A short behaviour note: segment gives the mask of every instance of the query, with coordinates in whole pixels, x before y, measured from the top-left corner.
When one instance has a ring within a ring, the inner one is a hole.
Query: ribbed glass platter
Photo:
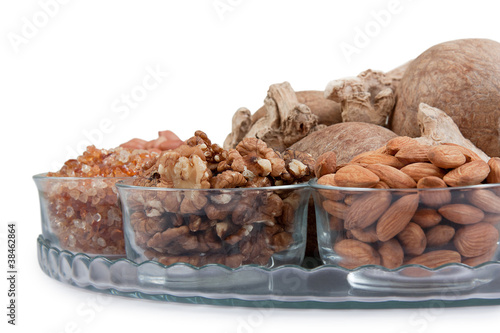
[[[50,242],[39,236],[37,242],[39,264],[44,272],[50,277],[67,284],[97,292],[129,297],[162,301],[230,306],[297,308],[391,308],[464,306],[500,304],[500,261],[488,262],[476,267],[471,267],[461,264],[448,264],[432,270],[418,265],[408,265],[392,270],[377,266],[365,266],[350,270],[333,265],[320,265],[314,268],[289,265],[270,269],[254,265],[247,265],[234,269],[214,264],[198,267],[180,263],[167,266],[151,261],[138,264],[124,258],[91,257],[85,254],[75,254],[52,247]]]

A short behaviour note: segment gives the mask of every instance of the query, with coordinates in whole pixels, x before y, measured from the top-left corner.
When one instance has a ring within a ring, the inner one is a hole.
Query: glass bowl
[[[218,264],[233,267],[250,264],[273,267],[285,264],[300,264],[304,257],[306,240],[307,208],[311,188],[306,184],[279,186],[259,188],[205,189],[180,189],[133,186],[133,180],[125,180],[117,183],[124,216],[124,226],[127,258],[139,263],[150,260],[158,261],[166,266],[180,261],[197,267],[209,264]]]
[[[125,242],[123,232],[122,213],[115,183],[128,178],[114,177],[49,177],[45,174],[38,174],[33,177],[39,192],[43,236],[58,248],[76,253],[85,253],[91,256],[98,255],[105,255],[109,257],[125,257]]]
[[[433,269],[446,265],[458,264],[473,267],[492,261],[497,261],[499,257],[498,249],[500,217],[500,184],[485,184],[461,187],[414,189],[395,189],[351,188],[319,185],[315,179],[310,182],[315,203],[319,251],[322,261],[326,264],[338,265],[351,270],[357,270],[361,267],[383,267],[385,271],[405,268],[405,275],[409,278],[426,276],[425,270],[415,269],[415,265]]]

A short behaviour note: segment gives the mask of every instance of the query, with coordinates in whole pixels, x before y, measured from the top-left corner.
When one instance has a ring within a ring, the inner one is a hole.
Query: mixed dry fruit
[[[332,234],[330,245],[340,258],[338,264],[347,268],[354,268],[368,264],[381,265],[393,269],[405,264],[419,264],[433,268],[449,263],[462,263],[475,266],[493,259],[499,239],[498,227],[500,222],[500,191],[498,186],[456,188],[465,186],[496,183],[500,182],[500,158],[490,158],[487,163],[477,154],[467,148],[453,144],[444,144],[433,146],[422,144],[415,139],[407,137],[396,137],[377,150],[363,153],[355,157],[348,164],[337,165],[332,152],[319,157],[317,162],[318,184],[342,187],[373,188],[379,191],[318,190],[322,198],[318,202],[328,214],[329,228]],[[423,189],[417,192],[410,189]]]
[[[48,201],[47,207],[48,221],[50,232],[57,240],[62,249],[90,254],[125,255],[125,250],[122,220],[122,213],[115,183],[126,177],[132,177],[149,168],[155,163],[160,146],[152,144],[142,147],[130,147],[131,140],[125,146],[112,149],[99,149],[90,145],[84,153],[76,158],[66,161],[60,170],[56,172],[48,172],[43,191],[43,199]],[[149,142],[159,142],[165,145],[179,145],[177,137],[173,137],[169,131],[159,132],[159,138]],[[134,139],[136,143],[140,139]]]
[[[136,178],[134,185],[145,187],[186,189],[177,191],[136,190],[125,198],[132,229],[135,246],[147,257],[167,265],[177,262],[185,262],[198,266],[210,263],[224,264],[230,267],[237,267],[243,264],[255,264],[266,265],[273,254],[288,249],[293,242],[294,224],[294,214],[301,198],[292,190],[282,189],[274,191],[272,186],[293,184],[305,182],[314,177],[314,160],[310,155],[290,150],[280,153],[269,147],[261,140],[254,138],[245,138],[233,149],[226,150],[211,142],[204,132],[197,131],[194,136],[176,149],[164,152],[158,157],[154,166]],[[226,191],[235,188],[246,188],[246,191]],[[211,191],[192,191],[192,189],[202,190],[206,189]],[[251,190],[264,187],[268,190]]]

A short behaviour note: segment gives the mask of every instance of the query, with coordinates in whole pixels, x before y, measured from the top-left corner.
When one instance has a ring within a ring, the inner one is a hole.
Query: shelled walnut
[[[282,154],[266,146],[265,142],[255,138],[246,138],[234,148],[227,151],[211,143],[204,132],[198,131],[186,143],[173,150],[164,152],[157,159],[155,165],[136,178],[133,190],[121,193],[122,203],[126,207],[132,233],[132,242],[135,251],[148,259],[156,260],[164,264],[183,262],[198,266],[210,263],[217,263],[232,267],[248,264],[268,265],[273,255],[305,242],[305,236],[296,224],[305,223],[297,211],[305,208],[308,198],[303,196],[295,188],[276,187],[272,185],[293,184],[307,181],[313,177],[314,159],[308,154],[292,151]]]

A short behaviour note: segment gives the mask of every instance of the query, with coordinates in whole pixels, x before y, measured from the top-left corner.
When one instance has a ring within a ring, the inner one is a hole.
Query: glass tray
[[[249,265],[234,269],[214,264],[198,267],[180,263],[167,266],[151,261],[139,264],[124,258],[89,257],[85,254],[75,254],[55,248],[40,235],[37,240],[38,258],[42,270],[52,278],[67,284],[97,292],[143,299],[199,304],[234,306],[296,308],[386,308],[443,307],[500,304],[500,261],[489,262],[473,268],[462,264],[449,264],[436,269],[428,269],[418,265],[409,265],[393,270],[377,266],[365,266],[352,270],[333,265],[323,265],[310,269],[291,265],[268,269],[259,266]]]

